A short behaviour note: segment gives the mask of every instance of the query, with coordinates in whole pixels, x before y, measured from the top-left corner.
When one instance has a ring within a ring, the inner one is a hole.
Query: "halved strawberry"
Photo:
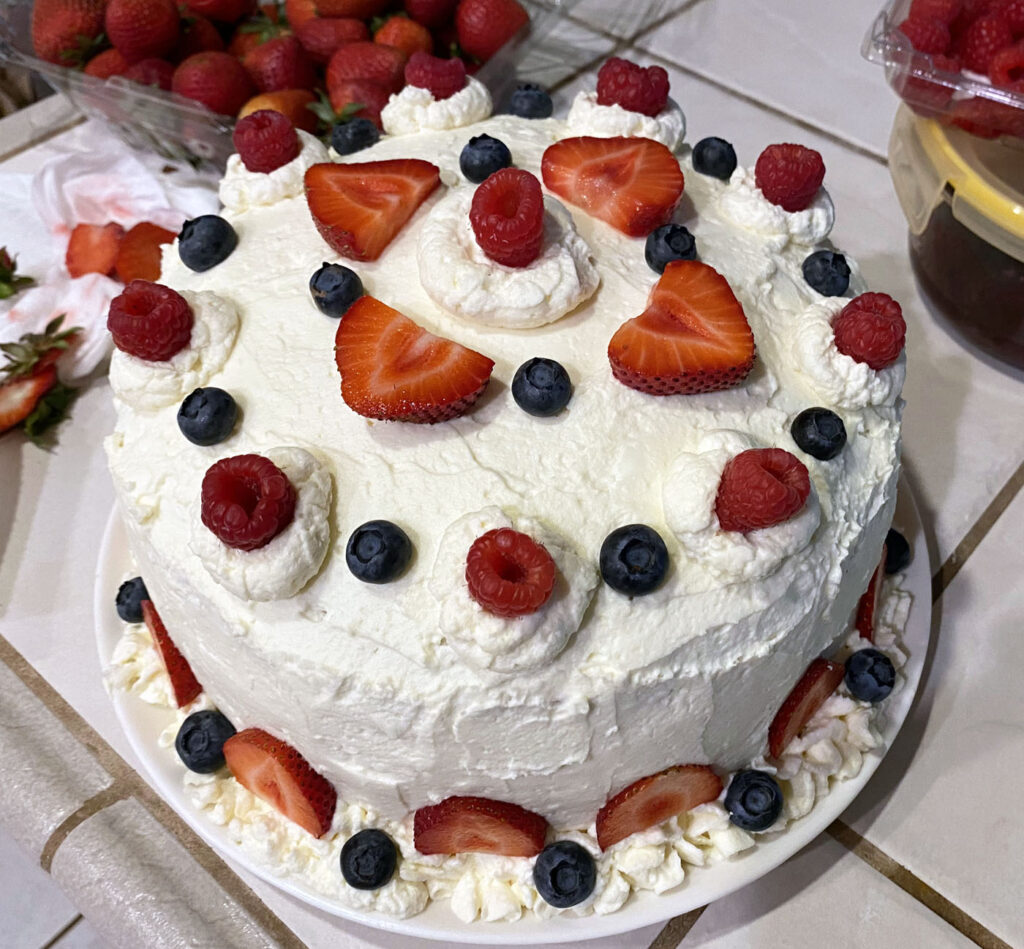
[[[78,224],[72,231],[66,253],[66,268],[71,277],[77,278],[89,273],[97,273],[109,276],[114,270],[121,242],[125,233],[121,225],[114,223],[104,225]]]
[[[881,559],[871,577],[866,591],[861,597],[858,603],[856,613],[855,626],[861,637],[874,643],[874,623],[885,573],[887,546],[883,543]]]
[[[188,662],[172,641],[152,601],[144,599],[141,604],[144,621],[153,639],[169,678],[176,703],[179,708],[184,706],[196,699],[202,691],[202,687],[196,678]]]
[[[115,267],[118,279],[127,284],[136,279],[146,280],[152,282],[159,279],[161,267],[161,247],[173,241],[177,235],[173,232],[148,222],[141,222],[133,226],[125,235],[120,245]]]
[[[686,764],[674,766],[636,781],[608,800],[598,813],[596,823],[598,844],[603,851],[633,834],[647,829],[699,805],[715,800],[723,790],[723,783],[717,774],[707,765]]]
[[[336,806],[337,796],[334,787],[314,769],[294,747],[258,728],[248,728],[230,737],[224,744],[223,750],[226,763],[231,773],[243,786],[315,837],[320,838],[330,829]]]
[[[742,307],[725,278],[710,266],[698,261],[680,260],[670,262],[651,292],[646,311],[620,326],[609,342],[608,355],[615,378],[626,386],[654,395],[691,394],[721,390],[740,384],[750,371],[755,357],[754,339]]]
[[[473,852],[525,857],[534,857],[543,849],[548,825],[545,818],[518,805],[479,797],[452,796],[435,805],[421,807],[414,814],[414,846],[422,855]]]
[[[684,190],[684,177],[677,160],[666,146],[647,138],[601,138],[584,136],[564,139],[548,147],[542,157],[542,173],[544,184],[550,191],[630,236],[645,236],[656,228],[669,222]]]
[[[0,433],[7,431],[24,421],[32,412],[42,397],[57,384],[57,370],[51,365],[43,365],[30,375],[14,377],[0,385]]]
[[[336,362],[342,378],[342,397],[352,410],[368,418],[431,424],[461,416],[474,404],[487,386],[494,364],[492,360],[451,340],[433,335],[399,312],[370,296],[363,296],[349,307],[339,325],[336,335]]]
[[[334,163],[330,162],[313,165],[305,174],[306,197],[316,227],[326,242],[342,256],[360,260],[375,260],[440,182],[439,169],[435,164],[419,159],[397,159],[370,162]]]
[[[813,661],[784,701],[769,727],[769,750],[772,757],[779,757],[789,744],[843,680],[846,668],[841,664],[818,658]]]

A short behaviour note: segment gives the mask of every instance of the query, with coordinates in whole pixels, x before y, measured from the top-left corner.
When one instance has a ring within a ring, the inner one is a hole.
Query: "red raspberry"
[[[504,168],[489,176],[475,191],[470,210],[470,220],[478,245],[490,259],[509,267],[525,267],[538,257],[543,242],[544,222],[544,203],[540,183],[534,175],[516,168]]]
[[[131,280],[123,292],[111,301],[107,323],[115,345],[121,351],[148,361],[167,361],[190,343],[194,315],[185,299],[169,287],[143,280]]]
[[[651,116],[657,116],[666,106],[669,90],[669,79],[666,70],[660,66],[642,67],[630,61],[616,57],[610,57],[598,72],[597,87],[597,100],[600,105],[618,105],[627,110]]]
[[[944,23],[932,17],[922,17],[905,19],[898,28],[910,41],[913,47],[920,52],[931,54],[944,54],[950,45],[950,34],[948,26]]]
[[[809,206],[821,185],[825,174],[825,167],[820,152],[795,144],[774,144],[766,147],[757,160],[755,167],[755,182],[768,200],[790,212],[802,210]]]
[[[233,133],[233,143],[246,169],[252,172],[271,172],[295,159],[300,152],[300,143],[293,124],[283,113],[271,109],[259,109],[238,120]]]
[[[968,29],[964,37],[963,62],[965,68],[981,74],[988,74],[992,59],[999,51],[1013,44],[1013,35],[1005,18],[998,11],[980,16]]]
[[[554,562],[545,547],[525,534],[506,528],[490,530],[474,541],[469,550],[466,561],[466,579],[470,594],[487,612],[504,617],[517,617],[534,613],[549,599],[554,586],[556,570]]]
[[[731,459],[724,467],[715,502],[715,511],[723,531],[747,532],[779,524],[789,519],[802,508],[810,492],[810,484],[807,469],[794,455],[781,448],[746,450]]]
[[[938,20],[948,26],[956,19],[962,8],[962,0],[913,0],[909,13],[909,19],[914,20],[930,17]]]
[[[1016,38],[1024,34],[1024,0],[1000,0],[998,10],[1006,20]]]
[[[1010,88],[1024,79],[1024,42],[1018,42],[1017,44],[1000,51],[993,56],[989,71],[989,77],[994,85]]]
[[[222,459],[210,467],[203,478],[201,493],[201,520],[226,546],[248,551],[263,547],[289,525],[293,519],[296,501],[295,489],[285,474],[269,459],[257,454],[246,454]]]
[[[445,59],[435,57],[426,52],[418,51],[413,53],[406,65],[404,73],[406,82],[410,85],[429,90],[436,100],[442,100],[450,97],[466,86],[466,71],[464,63],[459,58]]]
[[[843,309],[833,322],[836,347],[840,352],[878,371],[895,362],[904,348],[906,327],[899,304],[885,293],[865,293],[851,300]]]

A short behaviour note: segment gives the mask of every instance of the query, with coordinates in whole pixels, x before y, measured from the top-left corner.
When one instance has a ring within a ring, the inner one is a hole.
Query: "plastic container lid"
[[[954,218],[983,240],[1019,261],[1024,262],[1024,150],[973,136],[959,129],[916,116],[904,105],[897,114],[889,144],[889,168],[896,192],[912,233],[918,236],[924,232],[936,207],[945,200],[949,202]]]

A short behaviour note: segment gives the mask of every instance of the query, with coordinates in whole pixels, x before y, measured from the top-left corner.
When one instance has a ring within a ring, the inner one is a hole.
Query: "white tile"
[[[568,5],[570,18],[618,38],[631,39],[647,30],[655,23],[666,19],[697,2],[708,2],[708,0],[635,0],[629,3],[618,0],[581,0]]]
[[[110,944],[99,935],[92,927],[87,920],[83,918],[67,933],[55,943],[53,949],[110,949]]]
[[[1024,666],[1024,589],[1020,582],[1024,496],[1022,492],[1003,514],[940,599],[933,636],[933,653],[922,692],[895,745],[864,794],[844,817],[859,832],[1011,945],[1024,945],[1024,830],[1020,790],[1024,777],[1024,699],[1019,672]]]

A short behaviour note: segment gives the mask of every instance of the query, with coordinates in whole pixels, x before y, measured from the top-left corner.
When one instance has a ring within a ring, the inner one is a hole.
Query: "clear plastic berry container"
[[[911,0],[890,0],[874,20],[863,41],[862,54],[866,59],[883,67],[890,86],[916,114],[955,126],[983,138],[1014,138],[1024,140],[1024,92],[993,85],[986,76],[964,71],[952,71],[937,64],[936,57],[914,49],[910,41],[898,28],[910,12]]]

